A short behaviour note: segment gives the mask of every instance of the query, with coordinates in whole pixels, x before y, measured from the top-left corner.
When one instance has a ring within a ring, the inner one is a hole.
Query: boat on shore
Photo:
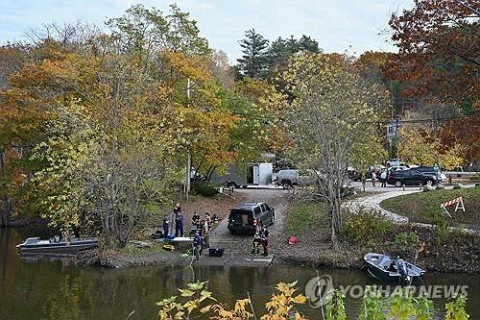
[[[90,238],[78,238],[72,237],[68,243],[63,239],[53,237],[45,240],[38,237],[31,237],[26,239],[23,243],[16,245],[16,248],[23,254],[40,254],[63,255],[75,255],[79,252],[91,249],[98,247],[98,238],[94,237]]]
[[[417,266],[397,257],[392,257],[387,255],[375,253],[369,253],[364,256],[365,265],[368,272],[374,277],[385,282],[400,284],[409,284],[421,282],[421,278],[425,273],[426,271]]]

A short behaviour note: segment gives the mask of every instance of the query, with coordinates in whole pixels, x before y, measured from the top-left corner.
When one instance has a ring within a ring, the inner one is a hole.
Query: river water
[[[247,298],[247,291],[251,295],[257,314],[264,312],[264,305],[278,282],[290,282],[298,280],[298,287],[302,292],[310,279],[316,276],[315,270],[306,267],[273,265],[267,268],[208,267],[181,269],[164,266],[149,267],[127,270],[109,270],[97,268],[77,268],[69,260],[35,259],[27,259],[19,257],[16,252],[15,245],[21,242],[28,236],[37,235],[42,236],[42,233],[30,230],[0,229],[0,320],[26,320],[39,319],[46,320],[141,319],[158,319],[158,308],[155,303],[165,298],[178,293],[177,288],[182,288],[193,280],[208,281],[208,288],[220,301],[231,305],[237,299]],[[362,271],[322,269],[318,272],[324,276],[331,276],[335,287],[349,288],[346,300],[347,311],[349,319],[357,319],[356,313],[361,303],[357,296],[364,285],[375,284],[375,280]],[[480,276],[440,274],[428,274],[425,278],[425,284],[442,288],[449,285],[468,286],[469,301],[467,307],[472,319],[480,319]],[[322,319],[321,310],[306,305],[299,309],[311,319]],[[436,312],[443,313],[444,300],[436,299],[435,304],[440,307]]]

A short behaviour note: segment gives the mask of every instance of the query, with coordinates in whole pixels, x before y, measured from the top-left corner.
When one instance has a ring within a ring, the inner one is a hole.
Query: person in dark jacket
[[[198,230],[195,234],[193,241],[194,250],[194,254],[196,258],[196,262],[200,260],[200,254],[202,246],[202,238],[199,233]]]
[[[175,237],[179,237],[177,236],[183,237],[184,234],[183,227],[184,218],[180,210],[175,213]]]
[[[192,225],[194,225],[198,226],[200,221],[200,216],[195,210],[194,213],[192,217]]]
[[[163,226],[164,236],[166,239],[169,234],[169,227],[170,223],[169,219],[168,214],[164,214],[163,221]]]
[[[174,214],[181,213],[181,208],[179,203],[176,203],[176,204],[173,210]]]

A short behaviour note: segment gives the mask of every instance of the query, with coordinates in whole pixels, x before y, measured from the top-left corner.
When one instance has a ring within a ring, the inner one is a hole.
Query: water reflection
[[[2,280],[6,278],[7,265],[8,257],[9,237],[9,229],[7,228],[0,228],[0,247],[1,267],[1,278]]]
[[[14,246],[28,236],[43,234],[30,231],[10,230],[0,229],[0,264],[2,277],[0,281],[0,319],[28,320],[33,319],[55,320],[62,319],[126,319],[131,314],[130,320],[157,319],[158,307],[154,304],[167,296],[179,294],[177,289],[194,280],[207,281],[209,289],[223,302],[232,305],[235,300],[246,298],[248,292],[252,297],[255,310],[261,312],[278,282],[290,282],[298,280],[298,286],[302,290],[310,279],[316,276],[315,270],[308,268],[288,266],[273,266],[269,268],[252,269],[239,267],[205,267],[192,269],[188,268],[181,269],[168,266],[162,266],[128,270],[80,269],[75,267],[69,260],[31,259],[19,259]],[[480,276],[429,274],[425,279],[426,284],[469,284],[469,301],[468,308],[472,319],[480,319],[480,306],[474,303],[480,300]],[[328,274],[332,277],[334,286],[365,285],[375,282],[361,271],[321,269],[320,274]],[[356,319],[356,312],[359,306],[359,299],[346,298],[348,319]],[[311,319],[321,319],[320,310],[305,306],[300,309]]]

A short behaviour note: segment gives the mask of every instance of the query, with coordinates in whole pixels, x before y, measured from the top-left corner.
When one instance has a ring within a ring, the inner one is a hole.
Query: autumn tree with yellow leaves
[[[452,170],[463,163],[463,155],[466,149],[461,143],[456,142],[449,146],[443,145],[437,130],[424,126],[420,126],[417,124],[404,124],[399,128],[396,146],[398,155],[402,160],[410,164],[426,166],[433,166],[434,163],[438,163],[442,169]]]
[[[283,76],[295,98],[285,115],[288,120],[289,131],[293,142],[293,151],[304,168],[308,169],[317,177],[316,194],[326,201],[331,231],[331,241],[336,247],[341,225],[341,189],[345,184],[347,165],[374,164],[383,148],[375,126],[379,118],[378,109],[390,106],[388,94],[380,85],[365,80],[354,70],[349,59],[337,55],[309,54],[305,53],[292,60],[288,71]]]
[[[186,153],[190,153],[195,167],[212,168],[237,160],[245,152],[258,153],[261,148],[248,150],[237,147],[255,136],[241,133],[260,129],[260,119],[252,122],[242,121],[242,113],[238,112],[234,97],[242,101],[242,108],[257,118],[262,111],[242,95],[229,88],[228,79],[217,79],[229,75],[212,66],[213,55],[205,38],[201,37],[195,21],[173,4],[169,14],[137,5],[127,10],[124,15],[107,21],[108,34],[96,28],[86,28],[70,24],[64,33],[60,27],[37,33],[38,37],[28,48],[29,55],[12,54],[19,62],[16,68],[6,70],[0,75],[9,81],[0,92],[0,106],[3,117],[0,126],[0,144],[3,153],[15,146],[22,146],[22,162],[10,162],[19,178],[16,185],[9,181],[7,173],[2,169],[2,181],[16,205],[15,212],[30,211],[40,214],[56,227],[88,227],[84,230],[100,231],[106,245],[123,247],[134,233],[145,225],[151,217],[159,214],[159,206],[169,204],[183,177]]]

